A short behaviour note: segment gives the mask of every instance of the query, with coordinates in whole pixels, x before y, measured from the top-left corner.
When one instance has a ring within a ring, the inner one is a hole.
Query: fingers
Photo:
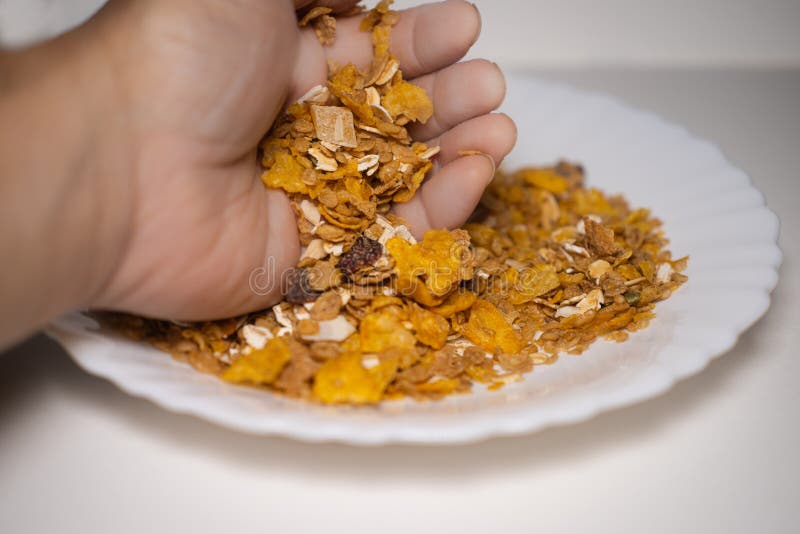
[[[397,58],[406,77],[411,78],[435,71],[453,63],[463,57],[476,40],[480,32],[480,18],[476,8],[463,0],[449,0],[445,2],[424,5],[400,12],[400,18],[392,33],[391,49]],[[337,39],[331,47],[322,47],[310,27],[303,31],[292,93],[293,98],[299,97],[316,84],[325,83],[328,61],[338,64],[353,63],[361,69],[368,68],[373,56],[371,34],[360,30],[361,15],[337,20]]]
[[[490,155],[498,166],[513,147],[516,141],[516,127],[512,119],[506,115],[501,113],[483,115],[472,119],[460,124],[436,138],[426,141],[429,146],[440,146],[440,151],[436,159],[437,165],[441,168],[461,157],[458,151],[473,150]]]
[[[409,221],[413,234],[418,237],[430,228],[454,228],[464,223],[477,205],[484,190],[493,177],[495,168],[514,146],[516,139],[516,128],[512,120],[504,114],[492,114],[475,118],[459,125],[431,142],[433,146],[438,140],[442,149],[438,158],[438,170],[426,181],[412,200],[404,204],[397,204],[394,209],[395,213]],[[488,155],[459,156],[459,150],[475,150]]]
[[[423,88],[432,100],[435,114],[423,125],[413,125],[409,130],[414,139],[428,139],[440,135],[454,126],[472,118],[491,112],[499,107],[505,96],[505,79],[497,65],[485,60],[475,60],[452,65],[437,72],[412,80],[414,84]]]
[[[460,225],[467,219],[477,204],[485,188],[491,180],[494,172],[495,165],[487,156],[475,155],[460,158],[440,169],[435,176],[423,185],[412,200],[403,204],[397,204],[394,208],[395,213],[408,221],[415,237],[420,238],[428,229],[452,228]]]

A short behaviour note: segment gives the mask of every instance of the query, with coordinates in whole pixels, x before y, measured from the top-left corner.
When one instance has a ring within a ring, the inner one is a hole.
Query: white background
[[[800,0],[475,0],[484,17],[484,34],[474,53],[490,58],[507,67],[613,65],[669,66],[682,65],[749,66],[800,66]],[[24,43],[38,36],[54,33],[85,18],[102,4],[102,0],[0,0],[0,42],[11,44]],[[400,8],[418,4],[418,0],[399,0],[395,3]]]

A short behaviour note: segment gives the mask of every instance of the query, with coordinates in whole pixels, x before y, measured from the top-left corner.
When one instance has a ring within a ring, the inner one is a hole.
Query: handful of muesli
[[[284,300],[270,309],[235,319],[190,325],[119,315],[105,317],[116,327],[230,382],[266,388],[280,393],[326,403],[366,404],[404,397],[430,399],[469,391],[477,382],[494,389],[518,380],[537,365],[554,363],[559,353],[579,354],[600,337],[623,342],[630,332],[647,326],[655,306],[685,281],[686,258],[672,260],[659,222],[645,209],[631,209],[624,199],[585,187],[583,168],[563,161],[552,167],[526,168],[510,174],[498,172],[469,223],[459,230],[430,230],[417,242],[405,222],[391,213],[394,204],[410,201],[430,171],[439,148],[412,141],[406,125],[429,120],[434,106],[423,90],[407,82],[389,48],[391,28],[398,18],[385,0],[365,16],[361,29],[373,33],[374,59],[366,72],[350,64],[332,71],[326,86],[317,86],[291,105],[260,144],[265,186],[285,190],[296,213],[303,253],[295,268],[282,279]],[[322,42],[331,43],[336,24],[324,7],[314,9],[300,22],[313,24]]]

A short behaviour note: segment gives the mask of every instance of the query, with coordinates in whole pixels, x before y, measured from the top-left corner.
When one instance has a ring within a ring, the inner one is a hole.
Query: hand
[[[105,129],[100,129],[92,151],[119,154],[105,168],[114,168],[113,178],[100,189],[112,190],[100,211],[103,217],[116,219],[114,235],[72,255],[89,255],[99,267],[92,274],[92,291],[70,304],[121,310],[156,317],[189,320],[220,318],[263,308],[279,300],[279,287],[265,296],[254,293],[248,285],[249,276],[270,258],[276,276],[295,263],[300,252],[294,217],[284,193],[263,187],[255,147],[286,102],[298,98],[312,86],[326,82],[328,60],[367,67],[372,55],[370,36],[358,30],[360,17],[338,20],[337,42],[330,48],[321,47],[311,29],[298,30],[294,9],[310,2],[281,0],[113,0],[66,41],[82,52],[91,42],[92,70],[101,69],[112,90],[90,98],[112,98],[99,107],[114,115]],[[427,90],[435,105],[435,116],[426,124],[411,128],[413,138],[442,147],[435,169],[413,200],[395,210],[409,221],[417,235],[432,227],[454,227],[463,223],[476,204],[493,171],[515,143],[516,129],[506,115],[490,113],[501,103],[505,91],[503,76],[494,64],[480,60],[456,64],[478,37],[481,21],[473,5],[453,0],[403,11],[392,37],[392,49],[408,79]],[[34,312],[46,320],[64,304],[56,300],[47,311]],[[349,9],[354,0],[326,0],[335,9]],[[462,149],[478,150],[490,156],[458,156]]]

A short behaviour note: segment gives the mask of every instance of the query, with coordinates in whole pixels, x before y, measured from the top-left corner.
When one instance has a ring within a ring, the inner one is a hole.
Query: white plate
[[[729,164],[716,147],[653,115],[632,109],[614,99],[528,78],[510,78],[505,111],[519,122],[519,144],[507,162],[508,167],[568,158],[585,164],[589,182],[609,192],[624,192],[634,206],[650,207],[664,222],[675,258],[689,253],[689,281],[666,302],[658,304],[652,325],[621,344],[598,342],[580,357],[562,356],[555,365],[536,368],[524,381],[495,392],[480,391],[434,403],[392,402],[376,407],[319,407],[255,390],[228,385],[212,376],[203,375],[144,344],[128,341],[96,329],[96,324],[77,313],[57,321],[50,330],[86,371],[110,380],[124,390],[173,411],[192,414],[233,429],[260,434],[276,434],[309,441],[337,441],[355,444],[410,443],[463,443],[501,435],[529,433],[547,426],[584,420],[601,411],[634,403],[664,392],[679,379],[699,372],[713,358],[731,349],[740,334],[761,317],[770,304],[769,292],[776,286],[781,254],[776,244],[779,222],[745,174]]]

